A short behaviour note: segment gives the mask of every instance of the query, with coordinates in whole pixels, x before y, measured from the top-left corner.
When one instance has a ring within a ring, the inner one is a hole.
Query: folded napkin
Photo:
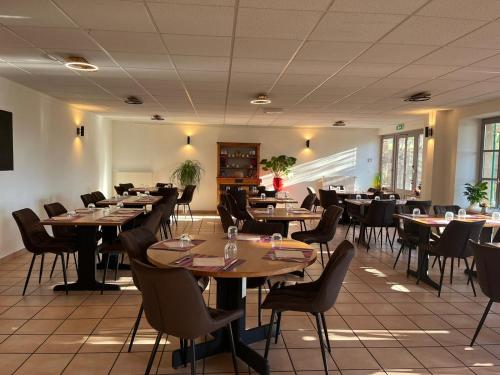
[[[181,247],[180,240],[178,239],[171,239],[162,241],[156,243],[151,246],[152,249],[161,249],[173,251],[177,251],[182,252],[187,251],[198,245],[202,244],[206,240],[191,240],[191,245],[186,247]]]
[[[224,267],[225,265],[225,261],[223,257],[195,257],[193,260],[192,265],[195,267],[219,267],[217,266]]]

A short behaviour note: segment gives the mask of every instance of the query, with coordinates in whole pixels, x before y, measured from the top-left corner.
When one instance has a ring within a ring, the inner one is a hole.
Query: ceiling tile
[[[231,42],[231,37],[218,37],[202,36],[184,35],[162,34],[162,37],[165,42],[170,53],[174,55],[185,55],[208,56],[230,56]]]
[[[317,61],[297,60],[293,60],[286,71],[287,73],[296,74],[304,74],[308,75],[313,74],[320,75],[318,74],[326,75],[330,75],[334,73],[345,64],[342,62],[335,62]]]
[[[356,62],[349,65],[339,73],[339,76],[347,76],[378,77],[382,77],[392,73],[403,66],[402,64],[386,64],[364,63],[360,63]]]
[[[500,17],[500,2],[497,0],[434,0],[427,5],[418,12],[419,15],[463,19],[492,20]]]
[[[234,7],[221,7],[193,5],[186,5],[159,3],[149,3],[150,8],[155,22],[161,33],[213,36],[231,36],[233,27]]]
[[[484,21],[468,20],[461,20],[445,18],[414,16],[405,22],[382,40],[383,43],[417,44],[424,45],[444,45],[484,24]]]
[[[497,55],[483,60],[479,62],[473,64],[468,68],[475,70],[494,70],[500,72],[500,54],[497,54]],[[489,50],[480,50],[483,51],[491,51]],[[500,51],[496,51],[497,53]]]
[[[148,53],[159,54],[166,53],[160,37],[157,33],[141,33],[133,32],[111,31],[93,30],[89,32],[104,48],[110,52]]]
[[[13,33],[9,31],[5,28],[4,27],[0,27],[0,51],[6,48],[29,48],[33,46],[28,42],[17,36]]]
[[[417,92],[427,91],[434,95],[444,92],[452,90],[465,86],[472,84],[474,81],[461,80],[439,79],[435,79],[415,86],[401,92],[401,96],[408,96],[413,94]]]
[[[118,31],[149,32],[154,32],[155,28],[143,4],[139,2],[118,0],[87,0],[83,1],[65,0],[57,0],[57,4],[81,27],[87,29],[94,29]],[[114,16],[118,10],[119,8],[119,16]]]
[[[289,59],[299,46],[300,42],[299,40],[276,39],[266,38],[245,38],[237,37],[235,39],[233,56],[239,58],[258,58],[262,59],[266,58],[273,59]]]
[[[17,18],[2,18],[1,23],[5,25],[22,26],[62,27],[74,27],[70,20],[69,20],[48,0],[2,0],[0,3],[0,14],[5,15],[19,17]]]
[[[60,61],[64,61],[67,57],[72,56],[82,56],[91,63],[95,64],[99,67],[115,67],[116,65],[110,57],[105,53],[101,51],[95,50],[81,50],[76,48],[66,49],[46,49],[47,53],[52,56],[56,58]]]
[[[312,60],[327,61],[346,62],[352,59],[359,54],[371,44],[367,43],[359,43],[337,42],[311,41],[307,41],[299,52],[296,57],[297,60]]]
[[[494,50],[475,48],[447,47],[449,46],[440,49],[418,60],[417,64],[444,65],[448,65],[448,64],[460,66],[465,66],[473,63],[476,61],[484,59],[500,52],[499,50]]]
[[[428,0],[368,0],[370,1],[362,0],[336,0],[331,9],[333,11],[360,13],[375,13],[398,14],[410,14],[424,4]]]
[[[430,79],[434,79],[444,75],[450,72],[459,68],[458,66],[427,65],[418,65],[414,64],[403,68],[392,75],[393,77],[398,78],[409,78]]]
[[[177,69],[186,71],[187,70],[193,70],[211,72],[227,72],[229,68],[229,57],[219,57],[197,56],[171,55],[172,59],[177,68]]]
[[[138,80],[145,79],[168,80],[177,80],[178,78],[177,74],[176,74],[175,70],[171,69],[156,69],[134,68],[126,68],[127,72],[133,77]]]
[[[435,46],[415,45],[393,44],[378,43],[360,56],[357,60],[358,62],[381,63],[400,63],[404,64],[409,63],[425,55],[435,49]]]
[[[283,70],[286,65],[288,61],[286,60],[257,59],[241,58],[233,58],[232,71],[235,72],[246,72],[253,73],[251,72],[264,73],[279,73]]]
[[[300,0],[275,0],[271,1],[267,0],[239,0],[239,8],[244,8],[273,9],[301,10],[309,10],[322,11],[326,9],[332,1],[330,0],[306,0],[308,1]]]
[[[38,63],[49,64],[47,63],[60,64],[56,61],[52,61],[37,48],[6,48],[2,45],[0,48],[0,59],[5,61],[14,63],[18,62],[25,63]]]
[[[12,30],[35,45],[36,47],[50,49],[71,49],[78,45],[78,49],[85,50],[99,50],[98,46],[90,40],[83,31],[76,29],[49,27],[24,27],[12,26]]]
[[[132,53],[116,52],[112,52],[112,57],[117,61],[119,65],[125,68],[134,68],[167,69],[173,69],[173,66],[168,55],[162,54],[154,54],[148,53],[146,57],[143,53]]]
[[[454,80],[462,80],[481,81],[496,77],[500,74],[499,73],[488,69],[479,68],[465,68],[449,73],[440,78]]]
[[[373,42],[377,40],[403,20],[404,16],[399,15],[381,14],[351,13],[345,13],[330,12],[322,20],[318,26],[310,36],[310,40],[336,41],[353,42]]]
[[[317,12],[286,10],[240,8],[238,14],[238,20],[236,30],[236,36],[241,37],[268,38],[302,40],[317,22],[319,20],[321,13]]]
[[[478,30],[473,32],[466,36],[465,36],[453,43],[453,46],[464,47],[476,48],[480,48],[499,49],[500,41],[500,21],[497,21],[486,25]]]

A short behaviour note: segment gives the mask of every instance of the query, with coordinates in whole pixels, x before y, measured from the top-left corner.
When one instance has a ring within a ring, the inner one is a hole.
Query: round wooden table
[[[259,238],[259,236],[242,235],[237,241],[237,258],[245,261],[228,270],[208,271],[187,267],[197,276],[209,276],[217,279],[217,293],[216,308],[228,310],[241,309],[245,312],[246,300],[246,279],[254,277],[267,277],[285,274],[296,271],[301,271],[316,261],[316,253],[311,246],[298,241],[287,239],[283,240],[282,247],[313,250],[310,257],[300,262],[270,260],[262,258],[272,249],[270,242],[253,240],[249,237]],[[261,354],[249,347],[252,343],[263,340],[267,337],[269,326],[264,325],[253,328],[247,330],[245,326],[246,314],[241,318],[233,323],[233,329],[237,356],[260,374],[269,374],[269,363]],[[196,345],[197,360],[220,353],[230,351],[229,338],[224,329],[213,333],[213,340],[202,343]],[[228,242],[223,233],[213,235],[202,235],[193,237],[206,241],[189,250],[193,254],[199,254],[224,257],[224,245]],[[187,255],[186,252],[171,251],[167,249],[154,249],[155,245],[148,249],[148,260],[157,267],[170,268],[173,262]],[[172,366],[177,367],[183,365],[183,353],[179,350],[172,352]]]

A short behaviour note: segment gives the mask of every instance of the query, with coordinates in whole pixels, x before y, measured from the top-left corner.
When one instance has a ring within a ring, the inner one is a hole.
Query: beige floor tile
[[[111,335],[94,335],[90,336],[80,349],[80,352],[85,353],[109,353],[120,352],[127,338],[126,335]]]
[[[369,350],[374,357],[381,366],[385,369],[408,369],[423,368],[422,364],[416,360],[410,352],[403,348],[369,348]]]
[[[87,336],[83,335],[56,335],[52,335],[38,348],[37,353],[49,353],[53,354],[60,353],[77,353],[83,344],[87,340]]]
[[[463,365],[461,362],[444,348],[438,347],[418,347],[416,348],[407,348],[411,353],[425,368],[454,367],[462,367]]]
[[[365,347],[399,347],[401,346],[400,342],[396,340],[389,331],[383,329],[381,330],[356,330],[354,331],[357,336]]]
[[[315,349],[288,349],[294,368],[297,370],[316,370],[321,371],[324,367],[320,348],[319,346]],[[327,351],[326,357],[328,369],[336,370],[336,366]]]
[[[15,332],[18,334],[52,334],[57,328],[59,326],[63,323],[63,320],[29,320],[18,330]]]
[[[469,369],[465,367],[459,367],[457,368],[440,368],[432,369],[431,367],[430,372],[434,375],[474,375],[474,372],[473,372]]]
[[[448,351],[450,352],[468,367],[496,366],[500,365],[500,360],[490,353],[484,349],[478,346],[470,347],[460,347],[456,346],[454,347],[447,347]]]
[[[40,375],[52,375],[61,373],[70,361],[74,355],[68,354],[33,354],[18,370],[16,374],[22,375],[26,374],[27,375],[35,374]]]
[[[67,320],[62,323],[56,330],[55,334],[91,334],[100,321],[99,319],[80,319],[76,320]]]
[[[376,316],[376,318],[385,328],[390,330],[395,329],[418,329],[417,325],[415,324],[405,316]]]
[[[345,304],[337,304],[336,303],[335,308],[338,313],[343,316],[353,315],[357,316],[366,315],[370,315],[370,312],[361,304],[347,304],[343,303]]]
[[[500,366],[485,366],[481,367],[474,367],[470,369],[477,375],[496,375],[500,373]]]
[[[76,354],[64,371],[64,374],[100,375],[104,375],[108,374],[112,367],[118,355],[117,353],[80,353]]]
[[[360,330],[385,329],[382,325],[378,320],[371,316],[345,316],[343,317],[351,329],[356,330]]]
[[[15,306],[10,308],[4,312],[0,315],[0,319],[30,319],[36,314],[40,311],[41,307],[29,306],[23,306],[19,307]]]
[[[65,319],[77,308],[74,306],[47,306],[38,312],[34,317],[34,319]]]
[[[440,344],[424,331],[420,330],[390,330],[391,333],[403,346],[408,347],[437,346],[440,346]]]
[[[112,306],[107,313],[105,317],[106,318],[136,318],[138,313],[139,307],[140,306],[131,305],[133,306]]]
[[[380,367],[375,360],[368,350],[364,348],[332,348],[332,352],[333,358],[335,362],[341,371],[350,369],[369,370],[375,370],[380,368]]]
[[[132,374],[136,375],[140,374],[144,374],[150,355],[150,353],[144,352],[135,352],[133,353],[120,353],[110,373],[111,374],[121,375],[128,374]],[[155,361],[152,368],[152,373],[156,373],[160,359],[160,355],[157,354]],[[187,371],[183,372],[187,374]]]
[[[20,299],[16,304],[16,306],[37,306],[41,307],[45,306],[51,302],[53,299],[54,301],[55,296],[39,296],[33,295],[31,296],[25,296]]]
[[[26,320],[22,320],[14,319],[12,320],[0,320],[0,334],[11,334],[17,331],[24,324],[25,324]]]
[[[0,344],[0,353],[17,353],[21,354],[28,353],[32,353],[47,339],[48,335],[19,335],[15,334],[17,335],[12,335]]]
[[[22,364],[29,356],[29,354],[0,354],[0,374],[13,374],[17,368],[19,368]]]

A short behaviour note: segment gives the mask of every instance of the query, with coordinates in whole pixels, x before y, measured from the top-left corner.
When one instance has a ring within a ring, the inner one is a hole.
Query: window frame
[[[500,144],[498,149],[485,149],[484,147],[486,131],[486,126],[490,124],[499,124],[500,129],[500,116],[496,116],[494,117],[486,118],[482,119],[481,124],[480,150],[480,156],[479,167],[477,173],[477,181],[484,181],[495,182],[497,185],[496,193],[494,198],[495,200],[495,207],[498,207],[500,196],[500,191],[499,187],[500,181],[500,159],[497,163],[497,178],[484,178],[483,173],[484,157],[485,153],[492,153],[497,152],[498,157],[500,158]],[[491,202],[491,196],[490,198],[490,204]],[[498,136],[500,137],[500,133]]]

